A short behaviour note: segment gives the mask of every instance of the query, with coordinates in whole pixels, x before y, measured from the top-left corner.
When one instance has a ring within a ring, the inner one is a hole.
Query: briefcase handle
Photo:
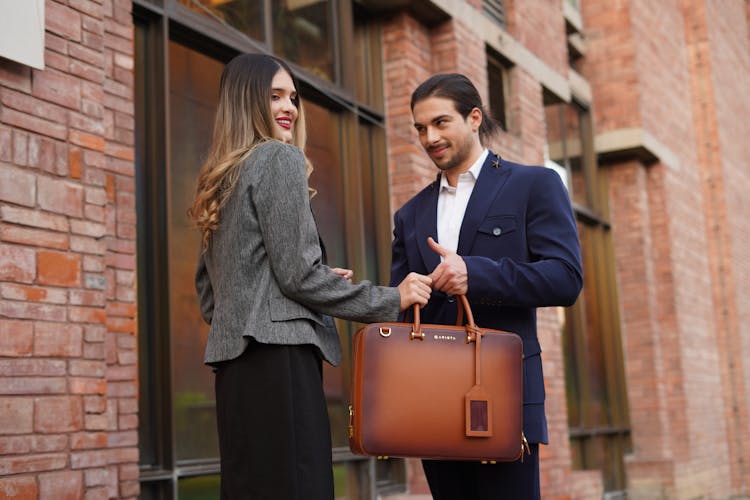
[[[458,312],[456,325],[463,328],[463,316],[465,311],[467,322],[466,329],[467,333],[467,343],[475,341],[477,333],[480,330],[475,326],[473,315],[468,300],[465,295],[456,295],[458,302]],[[413,309],[413,329],[411,335],[411,339],[417,339],[424,340],[424,334],[421,330],[420,312],[420,308],[418,304],[414,304]]]

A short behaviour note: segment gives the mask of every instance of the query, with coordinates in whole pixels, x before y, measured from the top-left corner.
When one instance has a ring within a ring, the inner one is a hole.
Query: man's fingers
[[[436,242],[435,241],[432,237],[428,237],[427,242],[429,247],[435,252],[441,256],[444,257],[449,253],[448,250],[443,247]]]

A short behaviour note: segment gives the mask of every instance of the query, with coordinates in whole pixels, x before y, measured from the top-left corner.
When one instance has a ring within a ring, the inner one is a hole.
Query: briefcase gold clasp
[[[387,327],[380,327],[379,329],[379,333],[382,337],[386,338],[390,336],[391,334],[391,328]]]
[[[425,335],[422,331],[418,332],[412,331],[410,335],[411,340],[413,340],[417,339],[422,341],[425,339]]]

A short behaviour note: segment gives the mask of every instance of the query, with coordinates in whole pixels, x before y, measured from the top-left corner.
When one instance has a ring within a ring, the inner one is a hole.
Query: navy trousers
[[[482,464],[478,462],[442,461],[426,460],[422,462],[426,477],[434,500],[540,500],[539,455],[539,444],[530,444],[531,455],[524,455],[524,461],[490,464]]]

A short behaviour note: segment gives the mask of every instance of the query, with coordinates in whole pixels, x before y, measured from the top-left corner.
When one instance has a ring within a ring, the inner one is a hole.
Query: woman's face
[[[273,137],[286,143],[291,143],[293,138],[293,132],[295,123],[298,117],[298,109],[296,104],[298,101],[297,93],[292,79],[288,72],[282,68],[277,72],[272,81],[271,98],[270,104],[272,117],[274,122],[273,133]]]

